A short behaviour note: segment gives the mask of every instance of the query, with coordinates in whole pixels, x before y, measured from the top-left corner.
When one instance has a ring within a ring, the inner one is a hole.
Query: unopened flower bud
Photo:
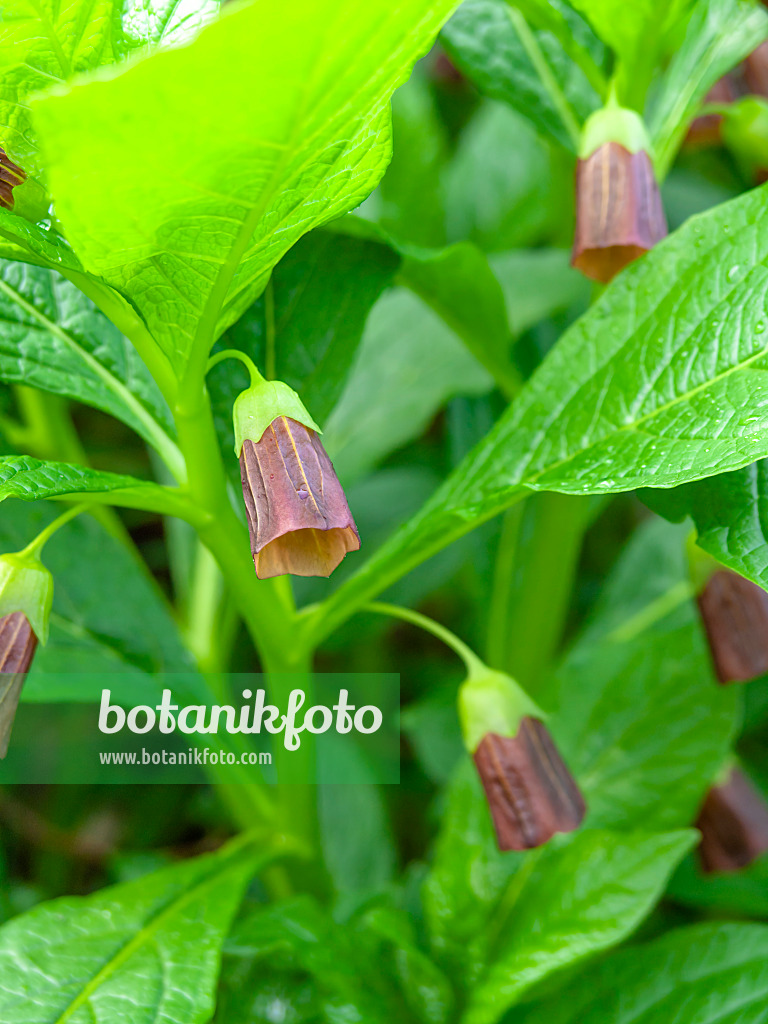
[[[614,106],[598,111],[590,117],[585,125],[576,173],[576,225],[571,264],[589,278],[606,283],[628,264],[649,250],[667,234],[667,226],[658,186],[649,153],[650,144],[641,118],[632,111]]]
[[[746,96],[727,107],[723,114],[722,139],[746,175],[750,176],[756,181],[764,181],[768,175],[768,100],[760,96]]]
[[[487,798],[499,847],[502,851],[530,849],[545,844],[555,833],[572,831],[580,825],[586,812],[586,807],[578,786],[568,770],[541,718],[542,713],[509,676],[483,668],[470,674],[459,692],[460,717],[466,746],[472,755]]]
[[[768,594],[754,583],[729,570],[719,569],[711,574],[698,597],[698,605],[718,679],[721,684],[747,681],[768,672]]]
[[[4,150],[0,147],[0,206],[9,210],[13,209],[14,204],[13,189],[24,182],[27,176],[23,170],[9,159]]]
[[[39,640],[45,643],[48,633],[48,622],[52,600],[53,582],[51,575],[36,558],[7,554],[0,557],[0,758],[4,758],[7,752],[12,727],[22,689]]]
[[[319,437],[319,430],[294,391],[283,383],[264,381],[253,386],[237,398],[234,409],[236,443],[256,574],[261,579],[285,574],[328,577],[348,552],[359,549],[359,536],[343,490]]]
[[[712,787],[708,793],[695,825],[701,831],[701,840],[698,852],[702,868],[707,873],[736,871],[747,866],[764,853],[768,852],[768,805],[746,776],[738,768],[733,768],[723,783]]]

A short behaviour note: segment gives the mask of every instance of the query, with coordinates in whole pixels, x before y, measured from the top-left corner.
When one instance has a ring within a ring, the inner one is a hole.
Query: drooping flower
[[[14,204],[13,189],[23,183],[27,177],[23,169],[10,160],[4,150],[0,147],[0,206],[9,210],[13,209]]]
[[[39,641],[46,642],[54,581],[50,574],[34,555],[26,556],[22,553],[0,555],[0,759],[6,756],[11,732],[22,689]]]
[[[542,720],[544,716],[511,677],[478,664],[478,669],[472,672],[461,688],[459,698],[460,716],[465,744],[472,755],[487,799],[499,848],[504,851],[530,849],[543,845],[557,833],[573,831],[580,826],[586,812],[586,806],[581,793]]]
[[[736,871],[747,866],[764,853],[768,852],[768,805],[746,776],[737,768],[732,768],[723,782],[710,788],[695,825],[702,833],[698,852],[702,868],[707,873]]]
[[[729,570],[719,569],[711,574],[698,597],[698,605],[718,679],[721,684],[747,681],[768,672],[768,594],[754,583]]]
[[[242,485],[256,574],[261,579],[287,574],[328,577],[348,552],[360,549],[359,536],[343,490],[319,436],[319,430],[294,391],[281,382],[260,381],[239,396],[235,404],[236,451],[240,461]]]
[[[649,250],[667,234],[667,226],[659,190],[649,152],[650,146],[642,120],[633,111],[613,106],[605,108],[592,115],[585,125],[576,173],[576,224],[571,264],[588,277],[605,284],[628,264]]]

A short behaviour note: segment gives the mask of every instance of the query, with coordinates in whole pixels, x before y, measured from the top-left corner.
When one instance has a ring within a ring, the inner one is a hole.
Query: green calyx
[[[22,554],[6,554],[0,556],[0,618],[16,612],[22,612],[28,620],[39,641],[43,643],[47,643],[50,616],[53,594],[53,576],[34,555]]]
[[[479,662],[471,670],[469,676],[460,688],[458,697],[459,717],[465,746],[470,753],[474,753],[485,735],[492,732],[502,736],[514,736],[518,731],[521,719],[526,715],[543,720],[546,716],[517,683],[509,675],[491,669]]]
[[[233,407],[233,413],[235,436],[235,454],[239,457],[244,440],[249,440],[257,444],[271,423],[279,417],[288,417],[319,433],[320,429],[309,414],[297,393],[286,384],[280,381],[268,381],[263,379],[254,383],[238,396]]]
[[[585,160],[605,144],[612,142],[618,143],[631,153],[643,151],[651,155],[651,143],[642,117],[635,111],[610,102],[606,106],[595,112],[589,117],[583,126],[579,149],[579,158]]]

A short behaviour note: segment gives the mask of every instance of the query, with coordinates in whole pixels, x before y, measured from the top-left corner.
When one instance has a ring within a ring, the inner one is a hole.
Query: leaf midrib
[[[237,863],[237,857],[242,851],[238,849],[229,861],[222,864],[214,865],[210,873],[177,898],[164,907],[142,927],[140,931],[123,946],[80,991],[53,1024],[63,1024],[70,1019],[73,1013],[87,1002],[90,998],[116,971],[123,964],[158,932],[168,918],[181,911],[194,897],[221,879],[227,870],[231,870]]]

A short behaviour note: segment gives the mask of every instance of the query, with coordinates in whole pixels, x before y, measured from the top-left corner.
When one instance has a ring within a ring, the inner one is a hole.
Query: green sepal
[[[582,130],[579,148],[579,158],[585,160],[602,146],[611,142],[619,143],[632,154],[643,150],[650,155],[652,150],[651,142],[642,117],[633,110],[610,103],[604,107],[594,112],[586,121]]]
[[[239,457],[245,439],[257,443],[274,420],[282,416],[288,417],[319,433],[323,433],[309,414],[296,392],[283,382],[264,380],[253,385],[238,396],[234,403],[233,412],[235,439],[235,454]]]
[[[491,732],[499,735],[512,737],[517,734],[522,717],[529,716],[544,720],[546,715],[511,677],[479,663],[459,689],[458,699],[459,717],[465,746],[470,753],[474,753],[485,735]]]
[[[6,554],[0,556],[0,618],[15,612],[24,613],[39,641],[45,645],[48,639],[49,619],[53,596],[53,576],[37,558],[28,555]]]

